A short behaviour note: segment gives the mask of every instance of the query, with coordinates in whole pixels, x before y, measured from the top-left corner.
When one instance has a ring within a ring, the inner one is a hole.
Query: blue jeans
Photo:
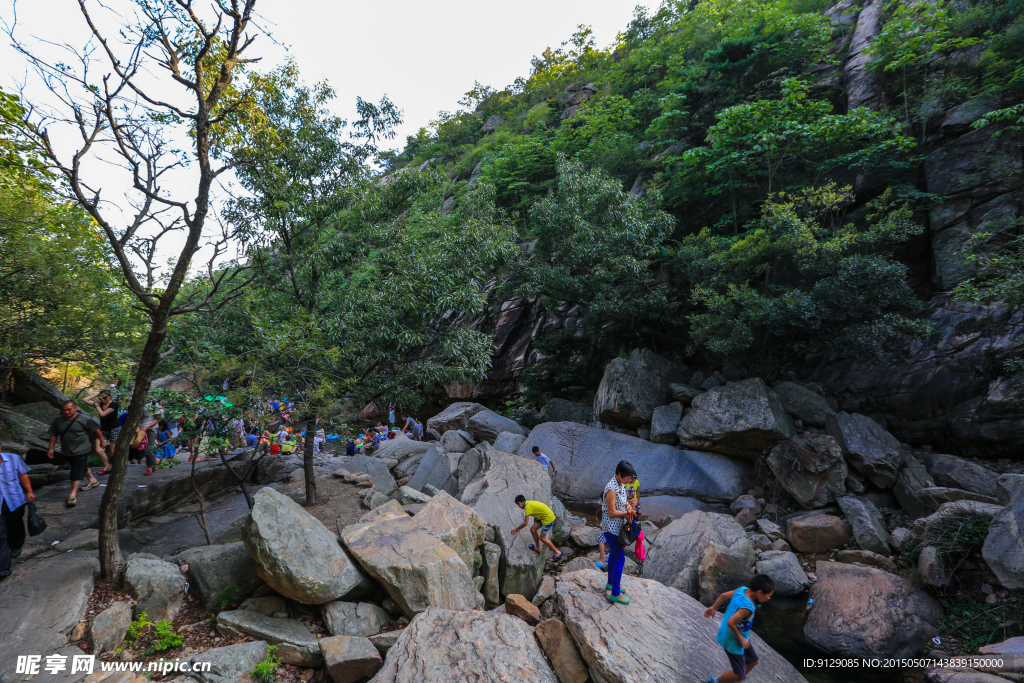
[[[616,596],[620,594],[621,590],[620,586],[624,565],[625,558],[622,545],[616,535],[605,532],[604,539],[609,549],[609,558],[607,563],[608,575],[608,583],[612,588],[612,595]]]

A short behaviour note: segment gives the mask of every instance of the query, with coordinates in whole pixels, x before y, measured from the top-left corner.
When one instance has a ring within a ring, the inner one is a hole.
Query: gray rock
[[[755,515],[761,512],[761,506],[753,496],[749,494],[742,495],[730,504],[730,510],[734,515],[739,513],[743,510],[748,509]]]
[[[342,538],[347,548],[367,572],[383,586],[407,616],[411,617],[434,605],[454,609],[477,609],[482,607],[483,599],[477,591],[469,569],[456,552],[422,527],[417,518],[386,519],[349,525],[342,530]]]
[[[467,487],[462,496],[462,501],[474,510],[484,523],[500,528],[496,541],[503,546],[501,595],[518,593],[531,600],[541,582],[546,551],[538,554],[527,547],[532,541],[528,532],[511,536],[511,530],[522,523],[524,513],[513,502],[515,496],[521,494],[529,500],[537,500],[550,506],[552,502],[551,481],[546,469],[532,458],[526,458],[502,453],[489,446],[482,446],[477,449],[481,451],[485,465],[481,476]]]
[[[334,636],[320,640],[320,647],[327,672],[333,683],[353,683],[364,680],[378,672],[382,665],[382,656],[375,644],[368,639],[363,637]]]
[[[401,634],[401,630],[396,630],[370,636],[368,638],[380,653],[382,657],[386,655],[390,648],[394,646]]]
[[[501,602],[499,573],[502,552],[501,547],[494,543],[485,541],[482,550],[483,561],[482,566],[484,581],[482,592],[487,605],[496,605]]]
[[[546,619],[537,625],[535,631],[537,639],[549,661],[560,683],[585,683],[589,678],[588,671],[566,627],[560,619]],[[555,584],[552,580],[552,591]]]
[[[795,554],[791,552],[768,550],[761,554],[756,564],[756,573],[769,575],[774,581],[776,594],[783,596],[792,596],[800,594],[810,586],[811,582]]]
[[[440,439],[444,433],[450,430],[466,430],[470,418],[481,411],[486,410],[485,406],[470,402],[458,402],[448,406],[442,412],[427,420],[426,427],[426,433],[435,439]]]
[[[337,537],[318,520],[291,499],[272,489],[263,488],[254,495],[255,502],[243,530],[243,543],[257,564],[258,575],[278,593],[295,601],[307,604],[321,604],[344,597],[357,595],[373,586],[338,544]]]
[[[565,421],[589,424],[593,418],[593,407],[558,398],[553,398],[546,403],[541,410],[541,422],[561,422]]]
[[[996,498],[1000,504],[1005,505],[1009,504],[1015,492],[1019,492],[1024,495],[1024,474],[1003,474],[997,479],[996,492]]]
[[[759,531],[771,540],[785,539],[785,533],[779,525],[767,519],[761,518],[756,521],[756,523]]]
[[[392,499],[398,502],[402,505],[421,504],[429,503],[432,499],[432,497],[408,486],[401,486],[391,496]]]
[[[514,421],[489,410],[485,410],[477,413],[469,419],[467,429],[472,436],[479,442],[487,442],[493,444],[501,433],[506,432],[517,435],[527,436],[529,432]]]
[[[681,403],[686,406],[690,405],[693,399],[703,393],[702,389],[696,388],[684,383],[671,383],[669,386],[671,395],[676,401]]]
[[[146,613],[150,621],[173,621],[180,610],[185,591],[185,579],[175,564],[159,560],[132,558],[127,563],[124,578],[125,591],[138,600],[138,611]]]
[[[598,546],[598,540],[602,532],[600,528],[584,525],[578,525],[571,528],[570,538],[578,548],[587,549]]]
[[[1011,497],[1011,502],[1000,510],[993,518],[982,549],[982,556],[1001,584],[1006,588],[1015,590],[1024,588],[1024,490],[1018,488]]]
[[[599,499],[618,462],[625,459],[634,465],[643,483],[643,493],[646,507],[650,497],[661,496],[693,497],[708,503],[729,503],[752,486],[754,482],[753,469],[749,464],[716,454],[688,451],[574,423],[543,423],[532,431],[517,454],[532,461],[531,448],[537,446],[557,463],[559,470],[553,482],[554,493],[564,501],[591,503]]]
[[[676,431],[682,417],[683,405],[679,401],[655,408],[652,414],[649,440],[655,443],[660,443],[672,445],[676,443],[677,439]]]
[[[909,543],[913,541],[914,537],[912,531],[906,528],[901,527],[893,530],[891,534],[891,542],[894,548],[901,551]]]
[[[520,619],[493,610],[488,612],[458,612],[431,608],[412,621],[389,651],[383,667],[371,683],[410,683],[414,681],[444,681],[454,683],[506,683],[513,680],[522,680],[534,683],[559,683],[534,637],[534,629]]]
[[[381,446],[371,457],[378,459],[394,459],[400,464],[412,458],[423,455],[433,444],[423,441],[417,441],[400,435],[395,439],[382,441]],[[363,471],[358,469],[350,471]]]
[[[880,554],[865,550],[855,549],[840,550],[836,555],[835,559],[839,562],[852,563],[859,563],[879,568],[892,573],[896,571],[896,565],[890,558]]]
[[[358,603],[338,601],[333,601],[322,606],[323,618],[329,633],[334,636],[342,635],[367,637],[376,634],[384,624],[390,620],[387,612],[376,605],[369,603]]]
[[[190,675],[204,683],[245,683],[252,680],[251,672],[268,654],[268,644],[264,641],[250,641],[224,647],[209,649],[187,659],[190,665]],[[197,664],[209,662],[209,671],[202,671],[207,667],[192,666]]]
[[[547,574],[542,581],[541,585],[538,590],[532,601],[532,604],[539,607],[546,601],[554,595],[555,587],[555,578]]]
[[[755,562],[755,552],[742,527],[727,515],[695,511],[687,514],[661,529],[648,552],[642,571],[644,578],[652,579],[697,598],[700,588],[700,566],[706,546],[711,542],[737,552],[747,559],[748,566]]]
[[[381,457],[358,455],[354,456],[342,456],[337,459],[342,466],[354,473],[365,473],[369,475],[375,489],[385,496],[389,496],[397,490],[398,486],[383,455]],[[419,443],[429,448],[431,444],[426,444],[405,439],[409,443]]]
[[[824,426],[828,417],[835,413],[823,397],[801,385],[786,381],[774,383],[773,390],[778,396],[785,411],[794,418],[802,421],[804,425],[817,426]]]
[[[416,471],[407,485],[415,490],[426,491],[427,485],[438,490],[443,490],[452,495],[457,495],[459,490],[457,475],[458,468],[463,452],[448,452],[435,445],[425,453]]]
[[[997,475],[990,469],[955,456],[942,454],[929,455],[929,472],[937,485],[952,488],[965,490],[988,497],[995,497],[997,490]]]
[[[237,604],[252,594],[263,582],[257,574],[258,566],[241,541],[222,545],[202,546],[185,550],[176,557],[180,564],[188,563],[191,584],[198,594],[199,601],[206,610],[219,611],[227,606]]]
[[[391,500],[388,496],[372,488],[366,490],[366,492],[363,498],[363,503],[368,509],[373,510],[388,504]]]
[[[714,511],[721,509],[718,505],[708,504],[694,498],[682,496],[662,495],[658,496],[643,496],[643,513],[652,519],[661,521],[669,518],[676,519],[693,510]]]
[[[943,487],[930,487],[921,489],[920,493],[921,499],[933,509],[937,509],[941,504],[961,500],[969,500],[996,505],[1001,503],[997,498],[987,496],[959,489]]]
[[[845,494],[848,471],[841,449],[834,438],[824,435],[807,434],[775,443],[766,461],[781,485],[805,509],[819,508],[835,501],[837,497]]]
[[[484,134],[485,134],[494,132],[504,121],[504,117],[497,115],[491,115],[485,122],[479,131]]]
[[[900,505],[911,519],[915,519],[929,515],[934,509],[922,493],[923,489],[934,487],[935,483],[922,463],[905,452],[901,460],[902,464],[897,476],[893,491]]]
[[[508,432],[501,432],[495,440],[493,445],[497,450],[508,453],[516,453],[521,445],[525,441],[526,435],[522,434],[515,434]]]
[[[787,521],[787,539],[792,548],[801,553],[821,553],[833,549],[840,548],[851,540],[851,529],[841,518],[827,514],[819,513],[796,517],[790,517]]]
[[[723,593],[748,584],[753,577],[752,562],[750,558],[742,553],[719,545],[710,541],[705,547],[698,570],[699,578],[699,601],[709,607]]]
[[[614,358],[607,366],[597,392],[594,405],[594,419],[607,424],[634,430],[649,423],[656,407],[669,403],[670,395],[669,384],[680,379],[679,372],[671,362],[646,349],[636,349],[626,358]]]
[[[122,642],[132,621],[132,612],[131,603],[126,601],[115,601],[106,609],[94,617],[90,626],[90,638],[93,653],[97,655],[115,650]]]
[[[477,444],[476,440],[472,436],[468,431],[460,430],[449,430],[443,434],[438,443],[442,449],[450,453],[464,453]]]
[[[885,527],[883,518],[875,506],[867,499],[855,496],[845,496],[837,499],[837,503],[844,514],[852,529],[853,536],[861,548],[884,555],[889,554],[891,541],[890,536]]]
[[[237,609],[253,612],[257,612],[272,617],[288,617],[287,606],[283,598],[276,595],[266,595],[268,596],[246,599]]]
[[[999,513],[1005,509],[1001,506],[973,501],[963,500],[940,505],[938,510],[928,516],[915,520],[912,529],[913,534],[916,539],[926,539],[934,526],[948,519],[963,515],[964,516],[983,515],[991,520]]]
[[[829,416],[827,423],[828,434],[836,439],[849,463],[882,489],[894,486],[901,463],[900,442],[870,417],[858,414],[850,414],[842,411],[833,416]]]
[[[681,445],[720,453],[753,461],[760,457],[765,449],[781,439],[794,436],[795,431],[791,418],[785,412],[779,399],[760,378],[753,378],[711,389],[693,400],[691,411],[682,418],[677,433]]]
[[[851,492],[858,495],[864,494],[867,490],[866,481],[865,477],[855,470],[847,469],[846,488]],[[899,478],[897,478],[897,487]]]
[[[570,516],[563,503],[557,497],[552,496],[551,508],[556,517],[555,522],[549,535],[549,539],[557,546],[563,545],[569,538],[573,522],[570,521]]]
[[[220,612],[217,616],[217,631],[223,635],[234,636],[249,636],[276,646],[278,655],[284,663],[315,668],[322,666],[323,662],[317,638],[306,626],[294,619],[270,617],[260,613],[241,610]]]
[[[484,544],[485,528],[483,521],[471,508],[444,492],[441,492],[416,515],[416,522],[455,551],[473,574],[478,563],[474,560],[479,548]]]
[[[937,588],[943,588],[948,585],[952,577],[952,572],[934,546],[928,546],[921,549],[918,559],[917,568],[925,585]]]
[[[0,584],[0,641],[0,680],[9,681],[10,672],[15,672],[18,655],[32,654],[49,655],[67,644],[68,634],[86,618],[88,603],[94,589],[94,576],[99,570],[98,560],[90,554],[74,552],[62,554],[38,563],[25,562]]]
[[[747,536],[755,550],[756,551],[766,551],[771,549],[771,540],[766,535],[755,532],[747,532]]]
[[[942,617],[942,608],[935,599],[908,581],[879,569],[843,563],[818,561],[815,572],[819,580],[811,586],[810,598],[815,601],[804,626],[804,633],[808,642],[826,654],[839,657],[915,657],[937,633],[935,626]]]
[[[883,3],[875,1],[864,5],[858,15],[849,49],[848,58],[843,68],[849,109],[873,105],[881,98],[882,86],[876,75],[868,66],[873,58],[866,50],[881,30],[882,26]]]
[[[723,669],[725,660],[719,648],[712,647],[719,627],[719,617],[707,620],[703,615],[703,606],[691,597],[654,581],[628,577],[623,578],[622,586],[633,602],[626,608],[610,607],[604,596],[605,575],[593,569],[561,575],[557,580],[556,597],[567,627],[589,669],[593,680],[619,683],[694,680]],[[798,671],[754,633],[750,639],[761,659],[755,676],[759,680],[807,683]],[[622,654],[622,643],[629,643],[628,656]]]

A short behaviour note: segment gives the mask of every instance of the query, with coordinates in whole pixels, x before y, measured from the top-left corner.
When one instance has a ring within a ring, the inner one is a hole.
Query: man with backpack
[[[71,492],[65,504],[69,507],[77,505],[77,494],[81,480],[86,476],[90,482],[82,487],[82,492],[87,491],[99,485],[98,480],[92,475],[87,462],[95,441],[97,454],[107,446],[98,419],[80,412],[73,401],[68,400],[60,407],[60,416],[54,420],[49,429],[49,442],[47,457],[53,460],[55,443],[60,439],[63,453],[70,463]]]

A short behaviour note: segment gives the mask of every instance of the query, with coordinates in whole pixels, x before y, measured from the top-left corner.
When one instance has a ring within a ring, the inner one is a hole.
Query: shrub
[[[277,646],[269,646],[267,654],[262,661],[258,663],[251,673],[257,683],[272,683],[275,679],[276,670],[282,662],[276,653],[277,651]]]

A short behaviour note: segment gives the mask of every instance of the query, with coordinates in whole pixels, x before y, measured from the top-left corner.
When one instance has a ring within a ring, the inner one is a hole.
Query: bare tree
[[[41,77],[54,99],[52,106],[30,108],[23,129],[37,142],[52,171],[63,177],[71,196],[93,217],[109,243],[127,285],[151,324],[137,369],[130,407],[115,450],[112,474],[100,507],[100,565],[105,580],[119,579],[123,563],[117,541],[117,507],[126,474],[130,442],[143,415],[154,369],[160,359],[171,316],[209,311],[239,295],[248,278],[243,268],[222,266],[235,234],[211,212],[211,194],[219,177],[234,165],[217,151],[224,135],[252,102],[244,86],[246,64],[257,61],[243,56],[254,40],[252,21],[255,0],[212,0],[203,4],[187,0],[133,0],[130,13],[119,14],[100,2],[79,0],[80,11],[92,35],[84,49],[38,41],[30,45],[17,40],[13,25],[8,31],[14,43]],[[112,182],[111,164],[127,179],[123,197],[115,192],[116,202],[100,199],[103,186]],[[209,257],[195,285],[188,287],[193,258],[201,248],[209,249]],[[60,59],[50,60],[43,53],[63,49],[74,68]],[[75,131],[70,151],[65,137]],[[168,186],[186,188],[176,195]]]

